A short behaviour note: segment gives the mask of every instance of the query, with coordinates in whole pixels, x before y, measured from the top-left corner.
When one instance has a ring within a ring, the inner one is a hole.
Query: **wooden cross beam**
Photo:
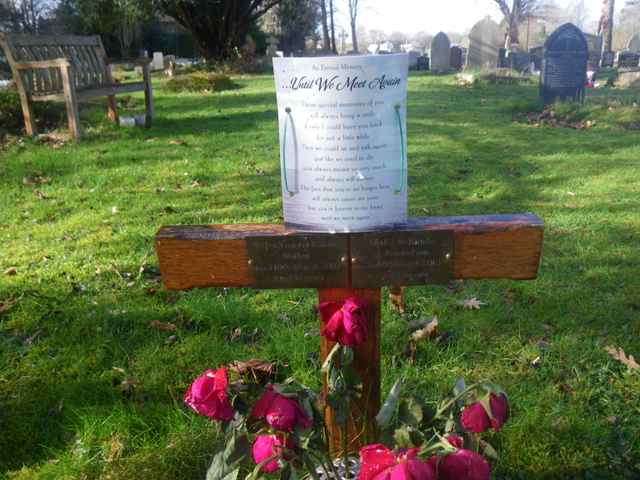
[[[169,290],[218,287],[284,288],[318,288],[319,301],[340,301],[351,296],[367,299],[369,306],[369,336],[367,341],[355,350],[354,366],[363,379],[365,394],[361,402],[354,402],[348,427],[348,447],[351,452],[375,440],[374,418],[380,407],[380,319],[381,287],[446,283],[454,279],[479,279],[502,278],[518,280],[534,279],[537,275],[541,255],[544,227],[542,220],[531,214],[456,217],[427,217],[411,219],[404,225],[388,230],[359,233],[311,233],[287,229],[282,225],[235,224],[225,225],[163,227],[156,236],[156,246],[163,282]],[[339,452],[341,443],[341,430],[333,420],[333,414],[328,407],[325,418],[333,451]],[[333,347],[332,343],[322,337],[321,354],[323,361]]]

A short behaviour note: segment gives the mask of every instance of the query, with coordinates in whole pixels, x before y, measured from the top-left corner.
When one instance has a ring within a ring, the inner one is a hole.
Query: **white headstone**
[[[314,230],[343,232],[362,231],[403,223],[407,217],[406,100],[407,96],[408,54],[341,57],[291,58],[273,59],[277,93],[281,156],[282,188],[285,224],[304,230]]]
[[[481,69],[494,69],[498,67],[499,51],[504,44],[504,36],[499,27],[491,18],[487,17],[475,24],[469,35],[469,47],[467,55],[467,67]]]
[[[439,32],[433,39],[431,45],[431,70],[435,72],[445,72],[451,69],[451,65],[450,40],[444,32]]]
[[[153,55],[153,59],[151,64],[151,68],[153,71],[157,71],[165,69],[164,68],[164,57],[162,52],[154,52]]]

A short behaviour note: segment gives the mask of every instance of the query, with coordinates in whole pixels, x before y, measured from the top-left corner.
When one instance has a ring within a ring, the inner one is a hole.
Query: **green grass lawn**
[[[156,124],[150,129],[119,129],[102,119],[102,105],[83,110],[86,139],[57,148],[30,140],[0,149],[0,479],[202,479],[216,442],[217,428],[186,410],[181,398],[190,381],[203,370],[236,359],[259,358],[287,361],[298,380],[319,387],[318,334],[314,291],[209,290],[178,293],[162,292],[152,238],[161,224],[275,222],[282,221],[275,95],[271,76],[238,78],[242,89],[211,95],[169,93],[156,84]],[[536,86],[483,86],[465,89],[456,86],[453,77],[412,76],[410,83],[408,116],[410,209],[412,216],[534,212],[547,222],[540,277],[534,282],[466,281],[461,292],[433,286],[407,289],[408,316],[439,316],[441,328],[453,334],[448,344],[421,343],[413,365],[404,358],[401,346],[406,343],[406,320],[383,304],[383,387],[386,392],[401,373],[407,376],[412,389],[435,402],[462,376],[471,381],[489,378],[502,385],[510,395],[512,418],[492,442],[501,455],[494,467],[496,478],[640,478],[640,371],[630,371],[603,351],[610,344],[640,358],[640,132],[602,122],[590,129],[551,128],[513,121],[514,111],[536,100]],[[479,311],[461,311],[455,303],[473,296],[488,304]],[[176,324],[176,333],[148,327],[154,320]],[[611,93],[632,100],[632,92],[597,92],[601,100]],[[1,274],[12,266],[16,275]],[[231,341],[237,327],[243,334]]]

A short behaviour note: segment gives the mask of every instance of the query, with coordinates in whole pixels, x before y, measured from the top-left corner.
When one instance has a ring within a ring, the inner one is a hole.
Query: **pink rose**
[[[490,467],[486,460],[479,454],[465,449],[460,449],[455,452],[442,457],[438,463],[437,461],[431,463],[437,465],[437,474],[439,480],[490,480]]]
[[[475,402],[463,409],[461,416],[461,425],[467,430],[477,433],[481,433],[487,430],[490,426],[490,420],[484,408],[480,402]]]
[[[273,390],[273,386],[268,386],[266,391],[258,401],[251,412],[251,416],[257,419],[265,419],[267,424],[273,428],[280,431],[292,431],[297,425],[304,429],[309,428],[312,424],[311,420],[297,401],[279,394]]]
[[[431,466],[425,462],[417,458],[418,449],[407,450],[395,453],[390,450],[383,445],[377,444],[364,447],[360,451],[360,457],[361,465],[358,480],[436,480],[436,476]]]
[[[217,370],[208,370],[194,381],[190,386],[184,396],[185,403],[198,414],[208,417],[214,420],[229,421],[234,418],[234,411],[231,405],[227,392],[228,383],[226,369],[223,367]]]
[[[368,323],[366,315],[367,305],[366,301],[354,297],[350,297],[341,302],[322,302],[319,307],[321,319],[324,325],[320,333],[330,340],[349,347],[357,347],[366,341],[368,333]]]
[[[493,417],[491,420],[491,425],[493,429],[497,432],[501,429],[503,425],[507,420],[509,416],[509,406],[508,401],[506,395],[502,394],[498,395],[491,393],[490,398],[490,406]]]
[[[493,418],[490,418],[485,409],[478,401],[466,407],[461,414],[461,423],[464,428],[475,433],[482,433],[491,427],[498,433],[508,418],[509,414],[509,407],[507,397],[503,394],[497,395],[490,393],[490,407]]]
[[[454,447],[459,449],[463,448],[463,438],[459,436],[455,435],[447,435],[445,438],[450,445]]]
[[[282,435],[258,435],[255,440],[252,449],[252,453],[255,464],[257,465],[273,457],[278,457],[287,460],[290,458],[285,451],[287,449],[292,450],[294,446],[293,442],[289,439],[284,440]],[[272,473],[276,471],[280,468],[277,458],[272,458],[274,459],[266,463],[261,467],[261,471],[265,473]]]

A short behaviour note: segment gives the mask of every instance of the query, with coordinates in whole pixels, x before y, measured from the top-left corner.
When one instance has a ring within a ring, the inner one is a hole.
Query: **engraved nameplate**
[[[453,260],[454,240],[452,232],[436,231],[397,231],[391,232],[356,234],[351,235],[351,279],[353,288],[371,288],[385,286],[402,286],[445,283],[451,280],[453,271]]]
[[[248,237],[246,241],[250,270],[254,278],[256,288],[333,288],[348,287],[349,275],[348,239],[346,235],[313,234],[311,235],[300,235],[265,237]]]

